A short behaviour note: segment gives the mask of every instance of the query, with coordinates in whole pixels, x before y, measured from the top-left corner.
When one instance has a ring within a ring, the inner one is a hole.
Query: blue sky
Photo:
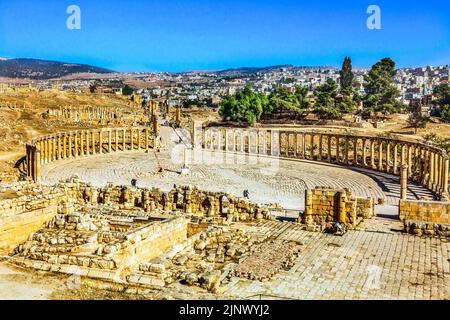
[[[42,0],[0,0],[0,57],[28,57],[91,64],[119,71],[175,71],[217,69],[245,66],[262,66],[282,64],[339,66],[346,55],[351,56],[355,67],[367,67],[386,56],[392,57],[400,67],[450,64],[450,1],[446,0],[370,0],[342,0],[338,1],[318,0],[239,0]],[[382,30],[369,30],[366,26],[367,6],[377,4],[381,8]],[[67,30],[67,7],[74,4],[81,8],[81,30]]]

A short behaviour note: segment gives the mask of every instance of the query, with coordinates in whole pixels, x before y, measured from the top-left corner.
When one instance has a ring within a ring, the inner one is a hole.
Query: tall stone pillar
[[[306,153],[306,133],[304,132],[302,132],[302,158],[305,159],[307,158]]]
[[[39,146],[39,144],[34,151],[34,155],[33,176],[34,174],[33,180],[36,182],[40,182],[40,170],[41,164],[41,150]]]
[[[321,161],[322,161],[323,151],[323,135],[321,132],[319,135],[319,147],[318,160]]]
[[[365,137],[362,141],[363,145],[363,161],[362,165],[365,167],[367,167],[367,149],[366,144],[367,146],[367,140]]]
[[[78,157],[80,153],[79,152],[79,146],[78,142],[79,136],[79,132],[75,132],[74,137],[74,155],[76,159]]]
[[[435,155],[433,151],[430,151],[430,161],[429,176],[430,176],[428,184],[429,189],[433,190],[434,189],[435,177]]]
[[[145,148],[143,148],[147,150],[149,149],[150,139],[150,131],[148,127],[146,127],[145,130]]]
[[[86,132],[82,131],[80,133],[80,156],[83,156],[85,154],[84,147],[84,139],[85,133]]]
[[[408,147],[407,156],[408,171],[408,175],[411,176],[412,174],[413,165],[412,164],[412,145],[408,144],[407,147]]]
[[[345,164],[348,165],[349,165],[349,151],[350,153],[349,148],[350,150],[349,145],[349,138],[347,135],[345,138]]]
[[[341,147],[340,149],[340,137],[338,136],[336,136],[336,163],[340,164],[339,163],[341,162],[340,151]]]
[[[370,161],[371,167],[374,171],[376,169],[375,160],[375,141],[372,137],[370,141],[370,145],[371,151],[370,149],[371,155]]]
[[[108,129],[108,153],[111,153],[112,151],[112,130],[110,129]]]
[[[428,185],[429,177],[429,156],[428,151],[429,150],[425,149],[423,151],[423,161],[424,165],[423,172],[423,177],[422,184],[424,185]]]
[[[394,148],[394,156],[393,171],[394,175],[397,175],[398,173],[398,143],[395,143]]]
[[[345,192],[339,192],[339,206],[338,210],[339,210],[338,214],[338,218],[340,223],[346,224],[347,219],[346,212],[346,208],[347,196]]]
[[[126,140],[127,134],[126,129],[123,129],[122,132],[122,143],[123,151],[124,151],[128,150],[126,149],[126,145],[127,139]]]
[[[62,135],[58,134],[56,140],[57,147],[56,154],[56,160],[58,160],[62,159],[62,150],[61,146],[62,142],[61,136]]]
[[[70,132],[68,135],[68,158],[72,158],[72,140],[73,136]]]
[[[272,137],[272,130],[268,130],[267,132],[267,136],[268,144],[267,142],[268,150],[268,155],[272,156],[273,154],[273,146],[272,142],[273,144]]]
[[[96,141],[95,134],[96,136],[95,130],[92,130],[91,132],[91,136],[92,154],[95,155],[96,153]],[[101,128],[98,132],[99,137],[98,141],[99,149],[99,153],[102,154],[102,132]]]
[[[358,165],[358,138],[354,138],[353,140],[353,144],[354,150],[353,149],[354,154],[353,159],[353,165],[356,166]]]
[[[64,134],[63,137],[63,159],[66,159],[68,155],[67,144],[67,134]]]
[[[389,173],[391,169],[391,145],[390,141],[387,141],[386,144],[386,163],[385,172]]]
[[[225,132],[224,141],[225,146],[224,147],[226,152],[230,151],[229,150],[229,141],[228,137],[229,133],[228,129],[224,129]]]
[[[119,130],[117,129],[115,129],[115,152],[119,151]]]
[[[444,159],[443,170],[443,188],[442,195],[441,197],[443,201],[449,201],[449,164],[450,166],[449,159],[447,158]]]
[[[331,135],[327,135],[327,142],[328,146],[327,151],[327,160],[330,162],[332,162],[332,137]]]
[[[383,143],[380,139],[378,147],[379,148],[378,153],[378,169],[379,171],[383,171]]]
[[[130,150],[134,150],[134,129],[132,128],[130,128]]]
[[[138,133],[138,148],[136,149],[140,150],[142,147],[142,129],[140,128],[137,129]]]
[[[401,197],[400,195],[401,200],[405,200],[407,199],[408,181],[408,165],[404,164],[403,166],[402,164],[401,177]]]

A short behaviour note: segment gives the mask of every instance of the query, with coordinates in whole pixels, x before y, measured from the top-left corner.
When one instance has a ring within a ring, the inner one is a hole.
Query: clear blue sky
[[[119,71],[176,71],[284,64],[307,65],[340,65],[345,55],[350,55],[356,67],[367,67],[386,56],[392,57],[400,67],[450,64],[450,0],[353,0],[269,0],[48,0],[0,0],[0,57],[28,57],[91,64]],[[370,30],[366,28],[367,7],[372,4],[380,5],[382,12],[382,30]],[[81,7],[81,30],[68,30],[66,26],[67,15],[66,10],[71,3]]]

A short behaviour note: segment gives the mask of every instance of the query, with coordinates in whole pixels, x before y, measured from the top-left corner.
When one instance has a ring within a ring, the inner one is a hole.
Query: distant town
[[[247,86],[260,93],[270,93],[277,86],[282,85],[288,88],[293,88],[297,86],[305,86],[309,89],[308,96],[312,97],[315,90],[326,83],[328,79],[332,79],[339,83],[340,69],[333,67],[300,67],[288,65],[263,68],[243,68],[220,71],[196,71],[180,73],[148,73],[144,72],[132,73],[78,73],[55,79],[33,80],[25,81],[8,78],[3,84],[0,88],[26,86],[40,90],[54,88],[63,91],[122,94],[124,88],[129,88],[150,99],[161,98],[167,99],[170,105],[218,107],[224,96],[233,95]],[[432,66],[398,69],[393,81],[400,93],[399,101],[406,105],[419,105],[431,108],[431,103],[433,99],[433,91],[436,86],[449,83],[450,75],[450,66]],[[365,95],[364,82],[364,77],[371,69],[360,69],[353,69],[355,83],[360,94]]]

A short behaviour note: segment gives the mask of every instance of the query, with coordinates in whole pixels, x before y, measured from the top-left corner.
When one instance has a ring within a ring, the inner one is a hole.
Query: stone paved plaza
[[[43,183],[52,183],[76,175],[82,180],[101,187],[109,182],[116,184],[129,185],[132,179],[136,179],[140,187],[159,187],[164,191],[168,191],[175,185],[194,185],[202,189],[218,192],[227,192],[240,197],[247,188],[250,192],[250,200],[259,203],[270,203],[277,202],[287,209],[304,209],[304,190],[321,186],[337,188],[349,188],[355,196],[369,196],[376,199],[384,198],[387,204],[397,205],[400,191],[398,177],[364,170],[357,171],[332,165],[303,161],[284,160],[272,158],[197,150],[188,152],[189,174],[179,175],[183,161],[183,148],[175,147],[171,152],[165,151],[158,155],[158,159],[165,171],[163,175],[156,173],[158,165],[154,153],[134,152],[92,156],[69,160],[64,160],[44,166],[43,171]],[[411,185],[408,196],[411,200],[424,195],[430,195],[428,191],[421,187]]]
[[[269,282],[261,282],[235,278],[224,289],[224,294],[254,299],[264,298],[275,299],[424,299],[450,299],[449,243],[445,240],[434,238],[424,238],[402,234],[397,231],[401,229],[401,222],[377,218],[363,223],[358,230],[350,231],[342,237],[304,231],[299,225],[277,222],[263,222],[247,232],[264,233],[274,239],[295,241],[302,244],[300,254],[296,264],[290,271],[282,272]]]

